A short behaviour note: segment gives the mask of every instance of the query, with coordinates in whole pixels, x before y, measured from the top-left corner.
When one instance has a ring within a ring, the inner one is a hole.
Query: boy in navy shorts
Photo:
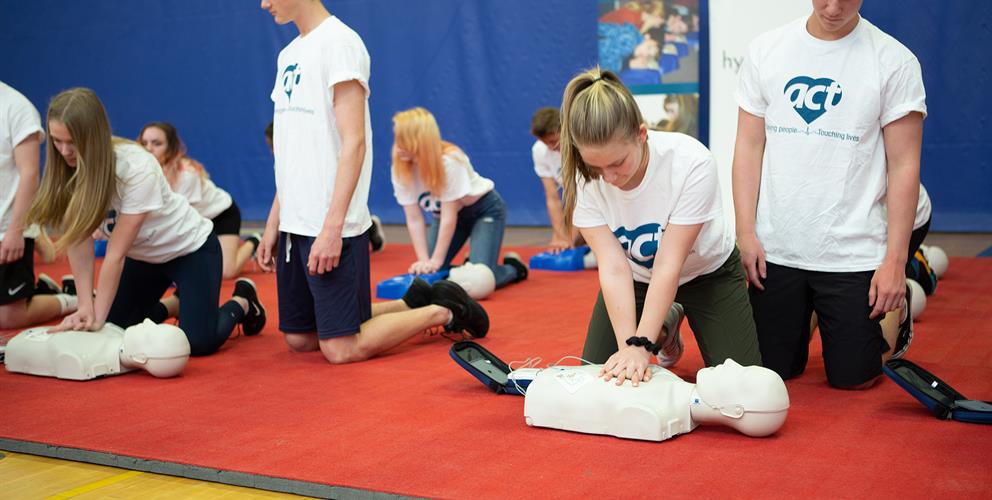
[[[361,37],[326,10],[319,0],[265,0],[261,4],[279,24],[294,23],[301,34],[280,52],[272,98],[274,105],[273,146],[277,192],[256,257],[263,270],[277,272],[280,327],[292,352],[321,351],[329,362],[336,364],[365,360],[431,328],[442,326],[448,331],[483,337],[490,326],[485,310],[454,283],[444,280],[431,286],[417,279],[402,300],[371,304],[369,270],[369,240],[372,221],[367,204],[372,168],[372,139],[368,107],[370,60]]]

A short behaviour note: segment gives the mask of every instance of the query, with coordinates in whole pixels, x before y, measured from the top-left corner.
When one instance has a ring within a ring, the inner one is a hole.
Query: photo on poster
[[[600,67],[617,73],[626,85],[634,91],[639,87],[673,84],[699,84],[700,31],[699,0],[599,0],[598,37],[599,61]]]
[[[699,93],[670,93],[668,94],[635,94],[634,98],[649,129],[654,130],[683,133],[699,139]]]

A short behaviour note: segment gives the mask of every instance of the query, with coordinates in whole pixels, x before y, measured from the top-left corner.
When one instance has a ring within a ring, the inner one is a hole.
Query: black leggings
[[[146,317],[154,317],[162,295],[173,282],[183,292],[179,316],[179,326],[188,338],[193,356],[209,355],[217,351],[244,316],[243,308],[235,301],[228,301],[218,309],[216,305],[219,299],[223,265],[221,250],[216,234],[211,233],[202,246],[194,252],[164,263],[156,264],[126,258],[115,298],[106,320],[124,328],[140,323]]]

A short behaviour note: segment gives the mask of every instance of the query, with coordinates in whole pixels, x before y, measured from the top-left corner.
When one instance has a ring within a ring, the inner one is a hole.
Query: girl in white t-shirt
[[[738,254],[723,215],[715,163],[709,151],[695,139],[680,133],[648,132],[635,100],[614,73],[595,69],[576,76],[567,87],[563,98],[561,142],[564,201],[566,224],[574,223],[597,256],[601,289],[588,329],[583,358],[595,363],[605,363],[601,373],[608,379],[631,380],[636,385],[651,378],[647,367],[653,352],[664,366],[672,364],[681,353],[677,322],[665,323],[674,302],[681,303],[707,366],[715,366],[730,357],[744,366],[762,363]]]
[[[199,214],[212,221],[222,249],[223,257],[223,279],[233,279],[239,275],[244,265],[252,256],[259,243],[260,236],[256,234],[242,242],[240,238],[241,220],[240,208],[228,193],[214,184],[202,164],[187,155],[185,146],[179,137],[175,127],[167,122],[151,122],[144,126],[137,141],[158,160],[172,189],[183,196]]]
[[[34,222],[62,227],[62,234],[56,246],[67,251],[79,297],[79,310],[65,318],[52,332],[68,330],[99,331],[107,321],[126,328],[160,312],[160,297],[173,282],[183,294],[178,323],[189,339],[192,355],[208,355],[219,349],[239,322],[247,336],[259,333],[265,322],[265,313],[252,282],[243,278],[236,283],[233,298],[217,310],[221,279],[221,250],[210,221],[199,215],[181,196],[173,192],[155,158],[133,142],[113,137],[103,105],[91,89],[77,88],[62,92],[52,99],[47,116],[49,139],[42,185],[28,216]],[[91,235],[99,228],[109,237],[106,253],[99,271],[99,287],[94,294],[94,249]]]
[[[467,241],[471,240],[469,258],[471,262],[484,264],[493,271],[497,288],[526,279],[528,270],[516,254],[507,253],[501,266],[498,261],[505,226],[506,208],[492,181],[475,172],[466,154],[455,145],[442,140],[434,116],[426,109],[418,107],[394,115],[394,136],[392,178],[395,197],[404,210],[408,228],[417,259],[409,268],[409,273],[424,274],[450,267],[453,258]],[[433,214],[430,230],[426,232],[421,208]]]

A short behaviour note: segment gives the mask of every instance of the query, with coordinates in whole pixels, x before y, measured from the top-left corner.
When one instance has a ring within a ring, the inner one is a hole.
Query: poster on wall
[[[616,73],[635,96],[647,124],[651,129],[681,132],[699,138],[699,72],[700,32],[699,0],[599,0],[598,34],[599,66]]]

